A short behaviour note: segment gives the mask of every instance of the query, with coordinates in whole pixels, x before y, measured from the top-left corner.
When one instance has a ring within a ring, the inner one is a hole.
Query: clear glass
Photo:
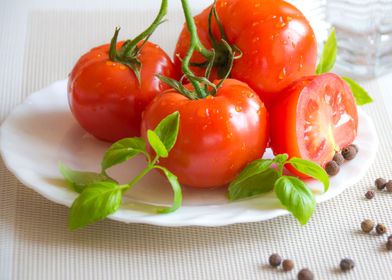
[[[326,4],[326,19],[331,25],[335,25],[339,48],[337,63],[336,67],[339,72],[359,78],[372,78],[383,74],[392,70],[392,0],[328,0]]]

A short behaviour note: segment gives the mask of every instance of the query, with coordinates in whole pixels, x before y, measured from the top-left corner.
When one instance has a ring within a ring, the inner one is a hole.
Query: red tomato
[[[335,74],[329,73],[323,75],[306,77],[296,82],[282,93],[282,98],[271,106],[270,111],[270,128],[271,146],[275,154],[286,153],[291,157],[298,157],[316,162],[322,166],[334,156],[335,151],[339,151],[344,147],[352,143],[356,137],[358,124],[358,118],[356,105],[352,92],[345,82]]]
[[[158,46],[150,42],[146,42],[138,57],[142,65],[140,86],[133,71],[127,66],[110,60],[108,55],[109,45],[105,45],[92,49],[81,57],[70,74],[68,84],[68,98],[71,109],[75,117],[84,129],[99,139],[112,142],[125,137],[140,136],[141,114],[145,108],[157,94],[170,87],[161,81],[154,75],[159,74],[177,79],[177,73],[168,55]],[[117,50],[122,46],[122,42],[117,43]]]
[[[317,55],[317,47],[314,33],[309,23],[300,11],[289,3],[279,0],[217,0],[216,7],[219,16],[230,44],[235,45],[243,52],[243,57],[235,61],[231,77],[245,82],[258,93],[262,100],[268,106],[275,97],[285,88],[296,80],[304,76],[314,74]],[[201,42],[208,48],[212,47],[208,36],[208,17],[211,7],[195,17],[198,32]],[[181,71],[181,60],[185,55],[189,45],[189,32],[185,27],[179,37],[175,52],[175,62],[177,69]],[[206,60],[197,52],[191,61],[198,63]],[[220,38],[216,23],[213,22],[212,27],[215,38]],[[205,69],[193,66],[192,70],[199,75],[203,74]],[[223,65],[227,62],[223,57],[219,57]],[[216,79],[216,70],[211,77]]]
[[[232,181],[237,174],[250,162],[262,156],[265,150],[267,139],[267,113],[264,105],[255,92],[244,83],[234,80],[228,79],[222,85],[215,96],[210,96],[204,99],[190,100],[174,90],[170,90],[160,95],[148,106],[143,115],[142,126],[142,135],[146,140],[146,133],[148,129],[154,129],[163,118],[178,110],[180,114],[180,122],[177,142],[169,154],[169,158],[161,158],[159,164],[165,167],[178,176],[180,183],[188,186],[205,188],[223,186]]]

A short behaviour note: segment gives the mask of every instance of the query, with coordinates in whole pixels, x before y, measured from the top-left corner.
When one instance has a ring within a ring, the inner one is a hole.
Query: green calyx
[[[119,50],[117,50],[117,41],[120,28],[116,27],[114,35],[111,40],[109,51],[109,58],[114,62],[118,62],[123,64],[129,67],[134,73],[137,79],[140,87],[141,81],[141,71],[142,65],[139,59],[140,52],[147,41],[152,34],[156,29],[162,22],[167,13],[168,4],[168,0],[162,0],[160,9],[157,16],[151,25],[144,31],[132,40],[126,40],[123,44]],[[140,41],[142,43],[139,45]]]
[[[197,29],[193,18],[191,14],[189,5],[187,0],[181,0],[186,22],[190,35],[190,46],[185,56],[182,61],[182,70],[185,76],[179,81],[158,75],[161,80],[182,94],[190,99],[201,99],[211,95],[215,95],[218,89],[229,76],[235,59],[239,58],[241,54],[240,50],[234,46],[231,46],[228,42],[222,25],[217,14],[214,1],[209,17],[210,26],[214,16],[220,30],[222,39],[218,42],[212,35],[211,27],[209,33],[213,47],[210,51],[201,43],[197,33]],[[209,80],[211,70],[215,67],[218,71],[219,77],[222,80],[216,85]],[[199,64],[191,63],[190,61],[195,51],[199,52],[206,60],[205,62]],[[190,66],[195,66],[205,68],[205,73],[203,77],[199,77],[194,74],[190,68]],[[185,77],[192,85],[194,90],[186,89],[182,84]]]

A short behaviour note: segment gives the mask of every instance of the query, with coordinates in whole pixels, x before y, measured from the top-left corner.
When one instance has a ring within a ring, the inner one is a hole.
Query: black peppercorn
[[[350,146],[352,146],[356,151],[357,154],[359,150],[359,149],[357,145],[353,144],[350,144]]]
[[[379,178],[375,180],[375,186],[378,188],[376,189],[382,190],[385,186],[387,182],[384,178]]]
[[[370,190],[365,193],[365,197],[370,200],[370,199],[374,198],[375,194],[376,193],[372,190]]]
[[[269,264],[274,267],[278,267],[281,264],[282,260],[282,259],[279,254],[272,254],[269,258]]]
[[[374,222],[373,221],[369,219],[364,219],[366,220],[363,220],[361,224],[361,228],[363,232],[368,233],[373,230],[374,226]]]
[[[354,159],[357,153],[356,148],[350,145],[342,149],[342,156],[343,156],[345,160],[350,160]]]
[[[298,278],[298,280],[312,280],[314,279],[314,275],[313,272],[306,268],[300,270],[297,276]]]
[[[388,251],[391,251],[392,249],[392,240],[388,239],[387,244],[386,242],[386,247]]]
[[[387,231],[387,227],[383,224],[379,224],[381,223],[377,224],[376,229],[377,234],[382,235],[380,234],[385,234]]]
[[[294,267],[294,262],[292,260],[288,259],[287,259],[283,261],[282,266],[284,271],[291,271]]]
[[[388,192],[392,192],[392,180],[389,180],[385,185],[385,187]]]
[[[337,152],[336,152],[332,160],[336,162],[338,165],[342,165],[344,163],[344,159],[341,153]]]
[[[334,161],[330,161],[326,163],[325,168],[326,171],[328,175],[333,176],[337,174],[340,170],[340,168],[338,164]]]
[[[340,267],[342,271],[348,271],[354,268],[355,265],[353,260],[346,258],[344,259],[342,259],[340,263]]]

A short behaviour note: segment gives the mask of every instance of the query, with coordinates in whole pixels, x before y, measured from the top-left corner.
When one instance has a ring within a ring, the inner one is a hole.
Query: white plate
[[[61,161],[76,169],[84,170],[99,171],[100,161],[109,144],[97,140],[80,128],[69,110],[66,93],[66,80],[63,80],[29,96],[23,104],[19,105],[2,125],[0,139],[1,152],[6,166],[25,185],[31,188],[50,200],[70,207],[77,194],[65,185],[56,165]],[[153,172],[127,193],[121,208],[108,218],[127,223],[143,223],[164,226],[219,226],[237,223],[261,221],[288,214],[280,205],[273,192],[266,195],[236,202],[229,203],[226,198],[225,188],[206,190],[183,188],[184,199],[182,208],[172,214],[156,214],[143,205],[144,203],[155,204],[170,204],[172,196],[171,188],[160,174]],[[317,202],[323,202],[336,196],[348,187],[359,181],[374,160],[378,144],[378,140],[372,120],[365,112],[359,109],[359,129],[356,141],[360,149],[356,159],[343,165],[339,174],[331,179],[330,191],[322,195],[322,185],[311,179],[307,185],[315,192]],[[142,158],[138,158],[114,168],[110,172],[122,181],[136,174],[145,164]],[[271,152],[267,151],[265,157],[271,156]]]

